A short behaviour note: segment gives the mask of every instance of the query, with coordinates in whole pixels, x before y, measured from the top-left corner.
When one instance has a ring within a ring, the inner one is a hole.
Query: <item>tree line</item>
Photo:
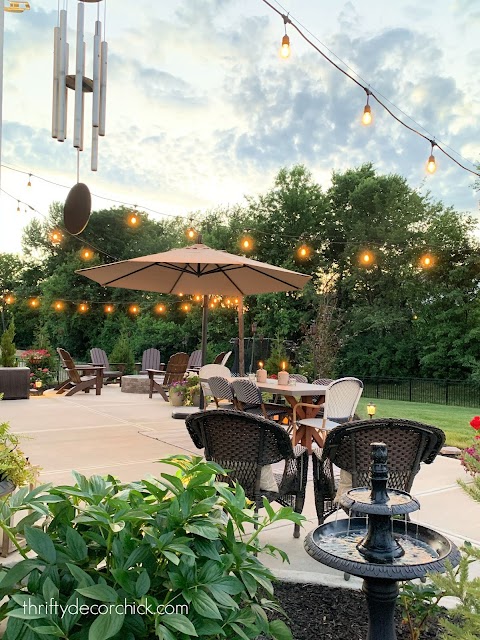
[[[246,229],[254,241],[249,257],[313,275],[311,280],[302,292],[250,296],[245,299],[246,336],[255,321],[258,335],[297,342],[297,368],[310,376],[398,376],[480,380],[480,333],[478,294],[480,263],[474,220],[411,188],[401,175],[379,175],[369,163],[358,168],[333,173],[330,187],[324,191],[305,166],[280,169],[271,187],[262,195],[247,198],[245,205],[194,213],[191,221],[207,246],[240,254],[240,239]],[[14,293],[16,302],[1,305],[4,324],[14,315],[17,345],[27,348],[47,339],[55,346],[63,346],[77,358],[88,359],[89,348],[99,345],[110,354],[121,335],[138,358],[146,347],[157,346],[165,359],[177,350],[191,351],[200,345],[201,307],[193,303],[190,313],[183,312],[177,297],[102,287],[74,272],[86,265],[80,254],[81,242],[66,235],[60,244],[52,244],[50,234],[62,221],[62,205],[53,203],[46,221],[33,220],[23,232],[23,255],[0,254],[0,288]],[[184,218],[155,220],[141,213],[139,226],[131,227],[124,223],[129,210],[122,208],[95,211],[80,238],[109,255],[95,252],[88,266],[160,252],[186,244]],[[236,308],[221,303],[211,314],[209,329],[209,357],[230,347],[230,338],[236,337]],[[55,311],[52,305],[56,299],[89,302],[89,312]],[[138,302],[142,311],[136,317],[128,313],[126,302]],[[151,312],[161,299],[169,311],[163,316]],[[24,301],[38,296],[42,304],[31,309]],[[115,303],[115,313],[105,314],[103,301]],[[309,257],[301,257],[297,250],[301,245],[310,248]],[[420,263],[424,255],[431,256],[428,268]],[[368,264],[361,258],[368,252]]]

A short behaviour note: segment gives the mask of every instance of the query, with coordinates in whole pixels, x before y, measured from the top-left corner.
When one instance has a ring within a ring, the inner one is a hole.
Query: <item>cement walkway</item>
[[[12,431],[30,436],[22,447],[32,462],[42,468],[40,481],[60,484],[72,482],[71,469],[87,475],[111,473],[126,481],[137,479],[148,473],[157,474],[167,467],[157,464],[157,460],[176,453],[199,455],[188,434],[183,421],[171,419],[172,408],[157,395],[150,399],[145,395],[122,393],[117,385],[110,385],[102,390],[102,395],[79,393],[69,398],[49,392],[45,395],[27,400],[5,401],[0,402],[0,419],[10,423]],[[432,465],[424,465],[415,481],[412,493],[420,499],[421,511],[413,515],[412,519],[440,531],[459,544],[467,540],[480,547],[480,505],[467,497],[457,484],[457,478],[469,479],[458,461],[439,456]],[[286,551],[290,559],[290,566],[269,558],[263,559],[278,575],[286,579],[298,579],[354,587],[360,585],[360,580],[354,578],[347,584],[342,575],[313,561],[303,549],[303,534],[317,526],[311,479],[307,489],[307,497],[304,513],[307,519],[300,539],[293,539],[293,525],[289,524],[270,528],[264,535],[265,539]]]

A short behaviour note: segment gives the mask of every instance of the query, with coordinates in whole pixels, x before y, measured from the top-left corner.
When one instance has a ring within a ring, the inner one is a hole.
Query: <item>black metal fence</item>
[[[245,373],[254,372],[258,369],[258,362],[261,361],[265,362],[270,356],[273,344],[277,341],[273,338],[263,337],[259,338],[255,337],[244,338],[245,368]],[[232,338],[230,342],[233,353],[233,364],[228,363],[233,373],[238,373],[238,368],[239,358],[238,356],[239,338]],[[283,345],[289,362],[294,364],[297,346],[295,342],[284,340]]]
[[[480,407],[480,384],[464,381],[409,378],[362,378],[364,385],[364,396],[370,398],[416,402],[468,407]]]

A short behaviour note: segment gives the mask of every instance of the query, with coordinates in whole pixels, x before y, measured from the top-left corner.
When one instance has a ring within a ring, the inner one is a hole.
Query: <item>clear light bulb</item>
[[[427,171],[431,174],[435,173],[437,166],[436,168],[436,163],[435,158],[433,154],[432,153],[429,157],[427,164]]]
[[[372,120],[371,108],[369,104],[365,104],[367,105],[364,108],[364,110],[362,118],[362,124],[367,126],[371,124]]]
[[[280,56],[285,59],[289,57],[291,52],[290,50],[290,46],[289,35],[285,34],[282,39],[282,43],[280,51]]]

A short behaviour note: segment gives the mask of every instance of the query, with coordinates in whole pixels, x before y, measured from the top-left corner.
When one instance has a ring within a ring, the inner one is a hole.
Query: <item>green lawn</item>
[[[357,411],[358,415],[363,419],[368,418],[366,407],[369,401],[376,405],[376,417],[395,417],[414,420],[439,427],[446,433],[446,444],[463,448],[470,445],[475,432],[469,424],[473,416],[479,413],[477,409],[431,404],[363,398],[362,396]]]

